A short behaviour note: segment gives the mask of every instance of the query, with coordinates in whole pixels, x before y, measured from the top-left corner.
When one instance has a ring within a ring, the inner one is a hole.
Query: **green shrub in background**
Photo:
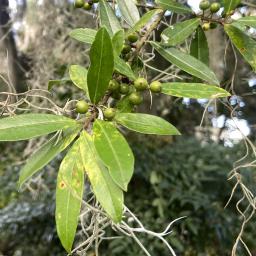
[[[228,199],[232,186],[226,180],[227,174],[231,170],[233,162],[243,154],[244,148],[240,145],[233,148],[228,148],[212,143],[203,143],[191,138],[184,138],[172,143],[146,138],[137,138],[133,140],[132,145],[137,161],[135,175],[129,187],[130,192],[126,198],[126,205],[135,212],[146,227],[157,231],[166,226],[168,222],[180,216],[188,216],[175,224],[174,233],[168,239],[180,254],[177,255],[194,256],[228,255],[240,227],[240,223],[235,211],[236,197],[226,210],[224,206]],[[11,194],[11,191],[15,191],[19,168],[12,166],[2,169],[0,180],[0,204],[2,208],[0,212],[0,255],[17,255],[56,256],[65,254],[57,238],[56,230],[54,228],[54,203],[53,192],[55,188],[55,168],[60,164],[56,160],[49,168],[45,169],[43,177],[50,192],[41,191],[34,202],[29,193]],[[132,239],[122,238],[111,241],[105,241],[102,245],[100,255],[107,256],[135,256],[145,255]],[[164,246],[158,241],[142,234],[140,238],[153,255],[169,256]],[[256,234],[250,225],[246,230],[247,243],[253,248],[255,244],[253,238]],[[14,148],[3,148],[1,152],[11,152]],[[255,181],[255,177],[250,176],[247,181]],[[109,235],[115,235],[109,231]]]

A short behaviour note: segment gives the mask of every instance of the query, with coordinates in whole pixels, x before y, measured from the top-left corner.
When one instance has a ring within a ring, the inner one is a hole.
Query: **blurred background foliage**
[[[235,205],[242,195],[241,191],[237,191],[229,206],[224,209],[235,183],[227,181],[228,175],[237,160],[244,156],[246,150],[240,133],[230,117],[230,111],[218,102],[213,106],[207,106],[208,102],[159,96],[155,96],[152,112],[162,116],[170,121],[182,131],[183,137],[174,139],[162,137],[127,135],[136,157],[136,167],[135,174],[126,197],[126,205],[140,218],[147,228],[157,231],[164,229],[168,222],[182,216],[187,216],[175,224],[174,232],[168,237],[168,241],[174,246],[179,255],[196,256],[230,255],[231,248],[241,227],[241,218],[236,210]],[[39,89],[47,89],[49,79],[60,79],[66,76],[69,64],[88,65],[88,47],[75,42],[68,37],[69,31],[77,27],[95,27],[95,18],[92,13],[73,9],[71,1],[59,0],[21,1],[9,0],[0,0],[0,36],[6,35],[0,42],[0,74],[7,78],[9,70],[10,79],[18,92],[28,88]],[[44,141],[34,140],[28,143],[0,144],[0,256],[53,256],[66,255],[57,238],[54,221],[54,195],[56,175],[61,156],[56,159],[37,177],[29,185],[24,191],[19,192],[16,185],[20,168],[27,156]],[[235,96],[230,98],[231,106],[236,109],[233,113],[251,140],[255,140],[256,107],[255,94],[256,78],[247,65],[239,58],[233,86]],[[226,39],[222,31],[218,29],[207,33],[208,40],[211,51],[211,66],[222,82],[228,89],[233,72],[234,56],[229,46],[226,52],[226,60],[229,65],[225,65],[223,57],[226,45]],[[107,241],[102,244],[100,255],[107,256],[136,256],[144,255],[132,239],[123,237],[112,241]],[[78,99],[83,96],[69,84],[64,84],[52,89],[52,98],[62,107],[69,98]],[[144,245],[155,255],[168,256],[162,243],[142,234],[140,238]],[[246,226],[244,240],[252,251],[252,255],[256,255],[255,230],[255,218]],[[255,193],[255,170],[248,168],[241,171],[243,182]],[[253,0],[246,2],[250,5],[241,5],[236,15],[240,16],[251,14],[255,15],[256,6]],[[160,69],[165,69],[168,64],[158,58],[154,64]],[[0,92],[8,89],[4,82],[0,79]],[[4,6],[10,5],[12,11],[3,15]],[[175,16],[165,18],[171,22],[184,18]],[[203,127],[199,126],[206,105],[205,120]],[[142,107],[142,111],[149,112],[148,101]],[[240,248],[238,256],[246,255],[244,249]],[[8,61],[6,57],[6,48],[10,52]],[[108,235],[119,235],[108,230]],[[244,162],[251,160],[249,155]],[[12,31],[7,33],[3,29]],[[155,77],[153,71],[150,76]],[[41,102],[42,106],[48,102]]]
[[[239,196],[239,192],[225,210],[224,207],[229,197],[233,184],[227,182],[227,174],[231,169],[234,161],[243,155],[244,147],[240,145],[230,148],[211,142],[202,142],[189,137],[181,138],[174,142],[168,142],[159,138],[130,136],[130,140],[136,157],[136,166],[135,175],[129,187],[129,191],[126,195],[126,204],[146,226],[152,230],[158,231],[164,229],[169,221],[181,216],[187,217],[174,224],[174,232],[169,236],[168,240],[181,255],[196,256],[230,255],[230,251],[241,225],[235,209],[235,204]],[[9,156],[1,173],[0,188],[0,203],[1,207],[0,214],[0,252],[4,255],[36,255],[40,256],[53,255],[65,255],[57,238],[54,222],[54,194],[56,173],[61,157],[52,163],[51,167],[47,167],[42,174],[43,183],[38,182],[31,185],[30,192],[18,193],[16,185],[19,167],[9,164],[16,161],[20,148],[9,146],[3,151]],[[119,238],[113,241],[103,242],[100,255],[108,256],[120,256],[144,255],[140,248],[129,238]],[[162,243],[142,235],[141,240],[152,253],[152,255],[169,255]],[[254,218],[245,230],[245,239],[250,248],[256,252],[255,239]],[[252,187],[255,183],[256,175],[250,170],[245,170],[245,176]],[[118,235],[108,230],[109,235]],[[239,255],[245,255],[245,252],[241,250]],[[11,149],[14,155],[8,155]]]

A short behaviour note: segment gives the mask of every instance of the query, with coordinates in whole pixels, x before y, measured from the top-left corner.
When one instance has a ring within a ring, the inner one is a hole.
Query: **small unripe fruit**
[[[114,108],[106,108],[103,112],[103,116],[104,114],[105,119],[110,120],[111,120],[115,117],[116,111]]]
[[[74,5],[76,8],[82,8],[84,5],[84,0],[75,0]]]
[[[138,40],[138,35],[135,33],[128,35],[127,39],[128,39],[129,42],[134,43]]]
[[[200,2],[199,8],[202,10],[206,10],[210,7],[210,3],[211,2],[207,1],[204,0]]]
[[[214,29],[217,28],[218,24],[216,23],[210,23],[210,29]]]
[[[131,50],[131,46],[127,44],[125,44],[124,46],[123,44],[122,53],[123,54],[128,54]]]
[[[120,84],[115,80],[110,80],[108,87],[108,90],[112,91],[110,92],[118,91],[120,87]]]
[[[92,0],[93,3],[98,3],[100,1],[98,0]]]
[[[210,28],[210,23],[204,23],[202,26],[203,30],[208,31]]]
[[[120,100],[121,98],[121,94],[117,91],[116,91],[112,93],[111,96],[113,99]]]
[[[120,93],[125,95],[128,94],[130,89],[128,84],[122,83],[120,86]]]
[[[78,101],[76,105],[76,112],[82,114],[84,114],[88,112],[89,107],[88,103],[82,100],[80,101]]]
[[[148,87],[148,83],[146,79],[144,78],[139,78],[134,81],[134,87],[137,89],[135,90],[141,91],[146,90]]]
[[[132,103],[134,105],[139,105],[143,102],[143,98],[141,94],[138,92],[134,92],[129,95],[129,99],[130,103]]]
[[[86,2],[85,2],[83,6],[83,9],[87,10],[91,10],[92,6],[90,3]]]
[[[213,13],[215,13],[219,11],[221,6],[220,5],[219,3],[215,2],[213,3],[212,3],[210,7],[210,11]]]
[[[156,93],[160,93],[162,89],[161,83],[159,81],[155,81],[150,84],[150,88],[151,92]]]

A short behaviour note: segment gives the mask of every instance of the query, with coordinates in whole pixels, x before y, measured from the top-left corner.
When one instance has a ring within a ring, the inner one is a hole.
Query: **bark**
[[[24,80],[23,82],[24,76],[24,72],[22,71],[22,67],[20,63],[12,29],[11,30],[12,26],[10,16],[8,10],[9,5],[9,1],[7,0],[1,0],[0,3],[0,36],[2,43],[1,47],[6,54],[4,55],[8,55],[8,69],[10,80],[11,83],[17,92],[21,92],[25,91]]]

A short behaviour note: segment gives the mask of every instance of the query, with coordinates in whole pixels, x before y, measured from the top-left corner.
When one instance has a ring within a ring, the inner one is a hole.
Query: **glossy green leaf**
[[[240,4],[241,0],[223,0],[224,6],[224,12],[227,13],[228,13],[233,10]]]
[[[134,1],[135,0],[117,0],[117,3],[122,15],[123,19],[131,26],[135,25],[140,19],[140,15],[137,7]]]
[[[161,35],[164,45],[170,46],[174,46],[181,43],[185,41],[185,39],[189,37],[196,29],[199,25],[200,24],[200,20],[199,18],[195,18],[193,19],[192,19],[177,23],[174,25],[172,25],[163,31]]]
[[[77,122],[74,120],[63,116],[50,114],[22,114],[14,116],[0,119],[0,141],[16,141],[29,139],[40,136],[55,132],[56,131],[76,126]]]
[[[60,167],[58,175],[56,191],[56,210],[55,215],[57,230],[58,235],[63,246],[70,254],[77,229],[78,224],[78,220],[80,212],[83,195],[84,181],[84,172],[82,162],[79,156],[79,144],[76,142],[67,154],[63,160]]]
[[[117,55],[115,53],[114,60],[114,69],[121,74],[126,76],[132,81],[133,81],[137,78],[136,77],[133,71],[129,65],[122,59]]]
[[[254,71],[256,71],[256,41],[250,37],[245,33],[236,27],[231,25],[225,25],[224,27],[225,31],[229,37],[232,42],[236,47],[242,55],[246,61],[250,64]]]
[[[174,82],[172,83],[163,83],[162,86],[162,93],[178,97],[182,97],[198,99],[210,99],[224,97],[230,96],[230,93],[223,89],[219,87],[211,85],[208,85],[200,83],[190,83]]]
[[[164,58],[178,67],[182,70],[211,84],[219,85],[219,82],[215,74],[203,63],[192,56],[182,52],[174,48],[165,49],[159,44],[155,42],[151,42],[151,44]]]
[[[69,78],[63,78],[59,80],[49,80],[48,83],[48,90],[50,91],[54,86],[58,85],[62,85],[68,82],[72,82],[71,81]]]
[[[172,125],[170,123],[159,117],[147,114],[133,113],[118,113],[115,118],[116,121],[121,125],[131,130],[142,133],[146,134],[167,135],[180,135],[179,131]]]
[[[247,16],[242,18],[241,18],[232,23],[232,25],[236,25],[238,24],[242,26],[249,26],[255,28],[256,28],[256,16]]]
[[[97,31],[93,29],[85,28],[79,28],[72,30],[69,34],[72,38],[77,40],[78,41],[85,43],[92,44],[95,38]]]
[[[112,77],[114,66],[114,57],[111,39],[106,29],[103,26],[98,32],[95,38],[95,40],[91,47],[90,54],[91,65],[88,71],[87,79],[88,89],[91,101],[94,103],[98,103],[104,95],[108,87],[109,82]]]
[[[174,0],[156,0],[155,2],[162,8],[165,10],[167,10],[171,11],[175,13],[181,13],[179,14],[188,13],[192,13],[192,10],[184,5],[179,3]]]
[[[141,18],[127,33],[128,34],[129,34],[136,31],[138,32],[150,22],[157,16],[155,15],[158,15],[163,12],[161,9],[155,9],[153,10],[152,10],[144,14]]]
[[[112,36],[117,32],[122,29],[122,28],[113,10],[108,2],[104,0],[100,0],[99,2],[99,6],[100,20],[101,26],[105,26],[107,29],[109,34]]]
[[[89,97],[88,87],[87,82],[87,73],[88,73],[87,69],[79,65],[71,65],[69,68],[69,74],[72,81],[77,87],[81,89],[85,92],[87,97]]]
[[[80,129],[80,127],[76,128],[68,129],[61,137],[55,136],[52,138],[36,151],[32,155],[27,161],[25,165],[21,170],[19,180],[19,187],[20,187],[31,177],[45,166],[54,158],[68,146],[74,140],[78,133]]]
[[[191,55],[202,62],[208,66],[209,66],[209,49],[207,39],[205,34],[204,31],[201,26],[199,26],[191,43],[190,52]]]
[[[93,127],[94,140],[94,144],[99,156],[105,165],[108,167],[110,175],[116,184],[120,186],[123,190],[127,191],[127,187],[133,174],[134,168],[134,157],[132,151],[129,146],[126,140],[123,136],[111,122],[96,120]]]
[[[92,136],[85,132],[83,132],[79,140],[80,146],[80,151],[83,163],[84,168],[89,178],[94,193],[97,199],[103,208],[113,221],[116,223],[120,222],[122,218],[123,206],[124,199],[123,197],[123,193],[119,186],[115,184],[110,175],[108,170],[103,164],[99,158],[93,142]]]
[[[114,34],[114,35],[112,39],[112,43],[114,52],[119,56],[120,55],[123,48],[123,46],[125,42],[125,35],[124,30],[121,30]]]

